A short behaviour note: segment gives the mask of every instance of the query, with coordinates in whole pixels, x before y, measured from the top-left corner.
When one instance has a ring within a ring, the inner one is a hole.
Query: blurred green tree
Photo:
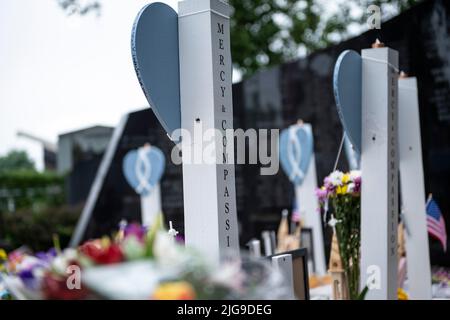
[[[231,22],[231,48],[234,66],[245,77],[249,76],[261,68],[279,64],[294,58],[305,55],[313,51],[341,41],[351,35],[350,28],[361,26],[365,23],[369,13],[367,11],[370,4],[380,5],[382,17],[387,18],[398,13],[423,0],[276,0],[228,0],[234,10]],[[61,7],[70,14],[77,13],[83,15],[93,10],[100,11],[102,0],[57,0]]]
[[[231,49],[235,68],[239,70],[245,78],[261,68],[279,64],[286,61],[339,42],[351,35],[350,26],[359,27],[366,23],[369,13],[367,9],[373,3],[381,8],[382,18],[386,19],[423,0],[337,0],[333,1],[311,0],[228,0],[235,10],[231,22]]]
[[[14,150],[9,152],[6,156],[0,157],[0,173],[2,173],[20,170],[30,170],[35,171],[35,166],[34,161],[30,159],[28,155],[25,151]]]

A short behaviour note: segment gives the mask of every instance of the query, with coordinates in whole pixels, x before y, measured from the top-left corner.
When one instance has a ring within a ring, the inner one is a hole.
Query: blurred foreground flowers
[[[159,216],[150,229],[134,224],[121,224],[117,233],[112,236],[88,241],[77,248],[60,249],[56,240],[55,247],[46,252],[32,253],[25,248],[20,248],[6,255],[5,251],[0,251],[1,277],[5,286],[14,298],[19,299],[173,299],[179,300],[194,299],[267,299],[287,298],[289,292],[285,287],[281,275],[274,271],[267,262],[240,258],[231,252],[220,265],[212,264],[200,254],[191,248],[186,248],[163,229],[162,216]]]

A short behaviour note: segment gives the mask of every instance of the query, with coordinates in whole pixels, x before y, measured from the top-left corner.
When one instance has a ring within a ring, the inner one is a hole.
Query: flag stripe
[[[447,238],[445,222],[443,218],[442,214],[437,203],[431,197],[426,204],[427,218],[427,228],[430,235],[438,239],[446,252],[447,245]]]

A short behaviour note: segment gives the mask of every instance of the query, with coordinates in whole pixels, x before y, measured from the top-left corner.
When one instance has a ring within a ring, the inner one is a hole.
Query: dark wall
[[[432,192],[450,226],[450,199],[447,195],[450,177],[450,2],[437,0],[426,2],[383,24],[381,30],[368,32],[337,45],[317,52],[305,58],[262,71],[250,78],[233,86],[234,116],[234,128],[284,128],[301,119],[313,125],[316,158],[319,183],[333,168],[342,134],[342,130],[335,107],[332,86],[332,73],[338,54],[347,49],[359,50],[370,47],[378,36],[387,45],[399,51],[401,69],[418,78],[423,147],[423,154],[427,192]],[[161,148],[169,159],[172,145],[151,111],[147,110],[130,114],[130,119],[115,155],[112,167],[108,174],[87,233],[87,237],[96,236],[109,232],[123,218],[139,220],[140,210],[139,198],[127,184],[121,172],[122,159],[128,150],[139,147],[148,142]],[[258,236],[261,230],[277,228],[281,210],[292,207],[294,196],[293,188],[282,170],[276,176],[260,176],[258,165],[236,165],[236,174],[238,216],[241,227],[240,234],[241,244],[246,243],[251,237]],[[174,220],[176,227],[182,230],[183,218],[182,183],[181,168],[168,161],[166,171],[162,179],[163,210],[167,219]],[[449,255],[445,256],[436,241],[432,240],[432,262],[450,265]],[[338,169],[347,170],[347,165],[343,154]]]
[[[245,127],[268,128],[285,128],[300,118],[312,124],[314,133],[316,158],[319,183],[332,170],[342,135],[342,129],[336,110],[332,87],[332,77],[335,61],[341,52],[348,49],[359,50],[370,47],[377,37],[388,46],[398,50],[400,54],[400,69],[418,78],[424,166],[426,182],[426,193],[432,193],[440,206],[446,220],[448,230],[450,223],[450,198],[448,194],[450,183],[450,1],[426,1],[395,18],[383,24],[381,30],[370,31],[332,47],[316,52],[305,58],[263,71],[235,86],[235,98],[234,109]],[[293,197],[293,190],[282,171],[276,177],[261,177],[246,169],[244,174],[247,198],[240,214],[242,219],[258,223],[246,225],[251,236],[260,227],[263,220],[270,224],[283,207],[290,207]],[[431,241],[433,263],[450,265],[450,255],[444,255],[440,244],[433,239]],[[346,170],[348,165],[342,155],[338,168]],[[253,192],[265,188],[271,189],[274,194]],[[261,198],[262,194],[269,194],[268,201],[253,201]]]
[[[170,160],[171,149],[174,145],[169,139],[151,110],[146,109],[141,111],[130,113],[122,135],[120,139],[109,170],[106,176],[91,219],[86,231],[85,238],[97,237],[108,233],[117,228],[119,222],[124,219],[130,222],[140,222],[140,198],[128,184],[122,172],[122,161],[128,151],[141,147],[147,142],[161,149],[166,156],[166,160]],[[182,229],[183,223],[183,206],[182,175],[181,166],[176,166],[170,161],[166,161],[166,168],[161,183],[163,212],[167,220],[173,220],[177,229]]]

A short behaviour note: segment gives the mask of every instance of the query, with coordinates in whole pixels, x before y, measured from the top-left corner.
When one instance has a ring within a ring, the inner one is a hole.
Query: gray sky
[[[95,13],[84,17],[74,16],[68,17],[58,6],[56,0],[0,0],[0,156],[12,149],[25,149],[35,161],[39,169],[43,167],[41,145],[16,136],[17,130],[23,130],[56,143],[58,134],[94,125],[116,125],[124,113],[144,107],[147,103],[139,85],[133,68],[130,49],[131,28],[136,15],[145,4],[156,1],[142,0],[104,0],[101,17],[97,18]],[[327,1],[326,12],[339,11],[339,5],[343,0]],[[161,1],[170,5],[177,11],[177,0]],[[235,74],[235,79],[240,77]]]
[[[0,156],[12,149],[26,149],[41,169],[43,165],[40,145],[16,137],[16,131],[24,130],[56,143],[58,134],[97,124],[115,125],[124,113],[141,108],[148,104],[139,86],[133,67],[130,50],[130,38],[132,25],[136,15],[144,5],[154,1],[142,0],[109,0],[104,2],[101,17],[97,18],[94,14],[83,17],[67,17],[54,0],[0,0]],[[176,0],[164,1],[176,9]]]

